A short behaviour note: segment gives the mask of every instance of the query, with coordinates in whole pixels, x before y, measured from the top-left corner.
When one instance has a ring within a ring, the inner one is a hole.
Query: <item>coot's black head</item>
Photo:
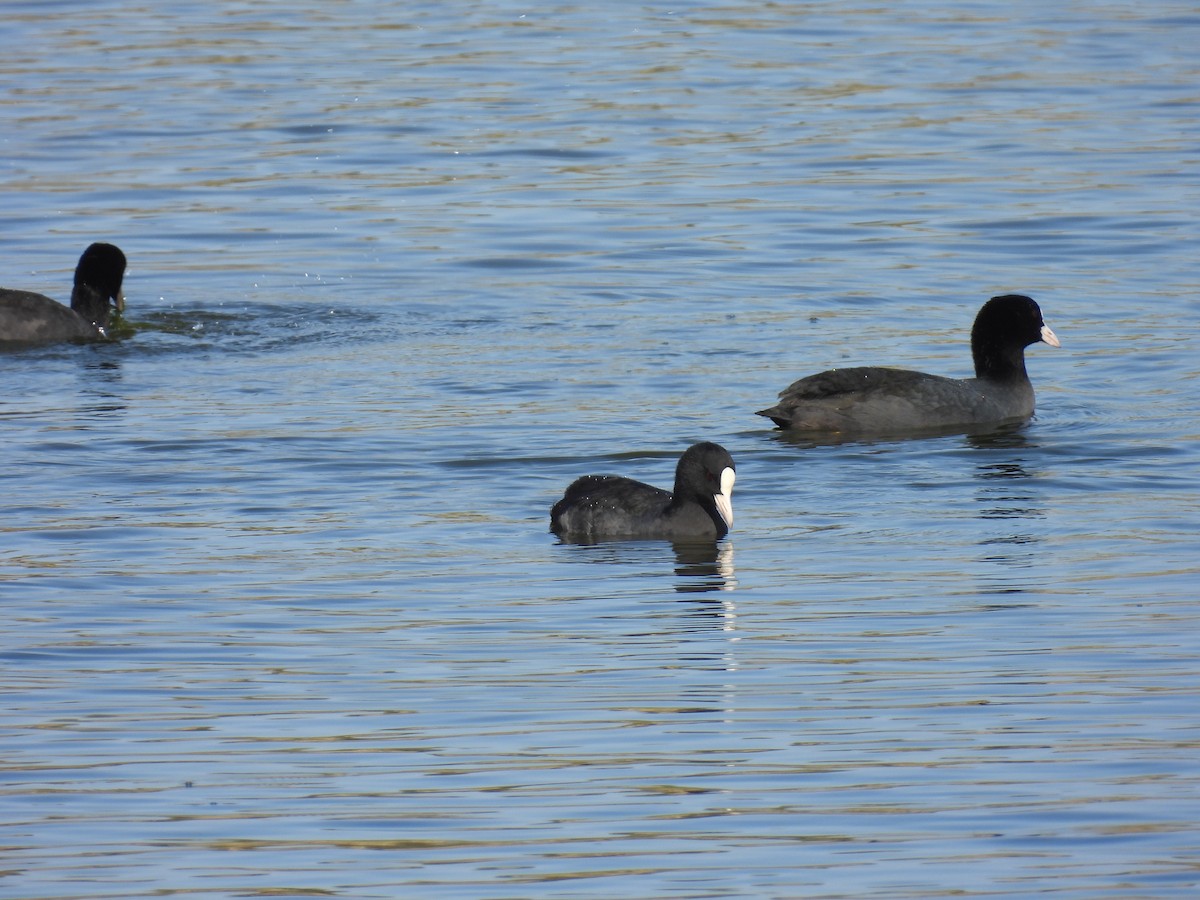
[[[1039,305],[1031,297],[1015,294],[992,297],[980,310],[973,325],[971,341],[977,377],[999,378],[1024,375],[1024,348],[1034,343],[1041,341],[1058,348],[1061,344],[1053,331],[1045,325]]]
[[[71,304],[72,309],[99,327],[104,327],[109,324],[110,304],[120,313],[124,307],[124,297],[121,290],[126,266],[126,258],[123,252],[114,245],[106,243],[93,243],[83,252],[76,269]]]
[[[677,466],[674,493],[675,502],[695,501],[708,509],[715,510],[724,527],[721,531],[723,536],[733,524],[732,491],[735,479],[735,467],[731,455],[720,445],[710,442],[701,442],[690,447],[681,457]]]

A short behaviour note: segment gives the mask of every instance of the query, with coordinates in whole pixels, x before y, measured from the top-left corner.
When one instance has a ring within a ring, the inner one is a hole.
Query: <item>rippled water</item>
[[[66,297],[77,254],[94,238],[124,247],[132,337],[118,344],[6,352],[1,582],[5,702],[0,717],[0,893],[23,898],[331,896],[344,897],[1193,897],[1198,887],[1199,504],[1196,238],[1200,15],[1188,4],[617,4],[542,8],[510,3],[114,3],[6,3],[0,64],[1,283]],[[790,440],[753,414],[796,376],[850,362],[883,362],[967,375],[969,322],[985,297],[1010,289],[1035,295],[1064,346],[1029,350],[1039,416],[1013,433],[835,445]],[[612,470],[667,486],[678,453],[700,438],[722,442],[738,462],[735,530],[715,549],[644,542],[566,546],[547,533],[549,506],[575,475]]]

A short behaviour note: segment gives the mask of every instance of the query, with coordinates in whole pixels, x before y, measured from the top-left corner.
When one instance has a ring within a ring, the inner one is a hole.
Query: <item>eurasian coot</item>
[[[886,434],[999,424],[1030,418],[1034,411],[1034,393],[1024,363],[1024,348],[1040,340],[1056,348],[1061,342],[1044,323],[1038,304],[1027,296],[1012,294],[993,297],[979,310],[970,336],[976,374],[974,378],[956,379],[905,370],[874,366],[830,370],[798,380],[781,392],[779,404],[756,413],[770,418],[781,428],[808,432],[862,434]]]
[[[731,496],[735,478],[734,462],[726,449],[714,443],[702,442],[690,447],[678,461],[673,493],[625,477],[609,475],[584,476],[572,483],[551,510],[551,530],[561,537],[580,540],[631,538],[679,540],[696,539],[714,540],[726,536],[733,520]]]
[[[0,288],[0,343],[42,343],[72,340],[94,340],[107,339],[112,307],[119,313],[125,307],[121,289],[127,259],[120,249],[109,243],[92,243],[82,255],[76,268],[70,308],[39,293]]]

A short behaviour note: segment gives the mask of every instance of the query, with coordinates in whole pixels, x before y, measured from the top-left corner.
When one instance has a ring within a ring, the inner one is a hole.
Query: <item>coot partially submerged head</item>
[[[72,340],[99,340],[108,338],[107,330],[115,318],[112,311],[121,312],[125,305],[121,289],[126,266],[126,257],[120,249],[109,243],[93,243],[84,251],[76,267],[70,307],[38,293],[0,288],[0,343],[43,343]]]
[[[551,530],[562,538],[582,541],[623,538],[683,540],[715,540],[726,536],[733,520],[731,495],[735,479],[734,461],[726,450],[715,443],[703,442],[690,447],[678,461],[673,492],[669,492],[625,477],[610,475],[586,475],[572,483],[551,511]]]
[[[779,427],[804,432],[860,435],[887,434],[999,425],[1029,418],[1034,412],[1034,392],[1025,368],[1024,349],[1039,340],[1057,348],[1060,340],[1044,322],[1038,303],[1025,295],[1009,294],[991,298],[978,312],[970,335],[976,377],[957,380],[913,371],[874,366],[830,370],[798,380],[780,393],[780,403],[756,413],[772,419]]]

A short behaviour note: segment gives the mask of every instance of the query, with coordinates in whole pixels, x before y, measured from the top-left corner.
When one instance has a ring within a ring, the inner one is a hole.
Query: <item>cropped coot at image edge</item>
[[[0,288],[0,344],[27,345],[74,341],[107,340],[111,338],[111,330],[124,308],[122,285],[126,267],[126,256],[117,246],[107,243],[98,242],[90,245],[82,254],[77,264],[69,307],[41,294],[24,290]]]

